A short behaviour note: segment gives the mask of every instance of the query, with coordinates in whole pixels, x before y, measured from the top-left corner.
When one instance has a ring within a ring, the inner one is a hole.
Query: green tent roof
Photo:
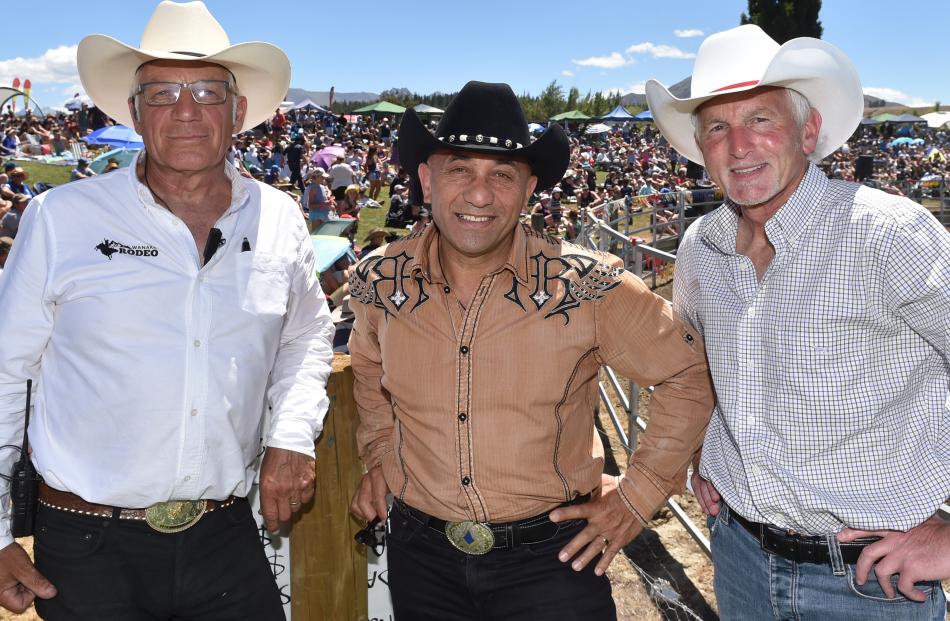
[[[570,120],[586,120],[591,118],[578,110],[571,110],[554,116],[549,119],[553,121]]]
[[[889,113],[883,113],[872,117],[875,121],[884,122],[888,121],[896,117],[896,115]]]
[[[401,114],[405,112],[405,108],[386,101],[379,101],[352,111],[356,114],[367,113],[378,113]]]

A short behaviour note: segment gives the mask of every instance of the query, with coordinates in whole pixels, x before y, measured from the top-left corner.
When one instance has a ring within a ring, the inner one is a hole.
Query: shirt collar
[[[225,174],[231,183],[231,204],[225,215],[229,215],[241,209],[248,201],[250,194],[242,177],[232,165],[225,161],[223,165]],[[139,198],[144,207],[165,210],[165,208],[158,204],[149,188],[137,176],[137,166],[146,156],[146,150],[142,149],[127,169],[130,185]]]
[[[793,244],[809,226],[827,188],[828,180],[818,167],[809,162],[804,175],[795,191],[788,200],[766,224],[766,230],[773,245]],[[720,208],[711,214],[705,222],[701,234],[703,238],[725,254],[732,255],[736,254],[736,234],[738,221],[741,211],[738,205],[727,199]]]
[[[419,245],[419,251],[410,264],[411,272],[419,271],[431,283],[447,284],[447,279],[443,271],[439,255],[439,231],[435,224],[431,224],[420,234]],[[492,273],[498,273],[503,270],[509,270],[523,284],[527,287],[528,269],[528,237],[524,224],[518,224],[515,229],[513,240],[505,263]]]

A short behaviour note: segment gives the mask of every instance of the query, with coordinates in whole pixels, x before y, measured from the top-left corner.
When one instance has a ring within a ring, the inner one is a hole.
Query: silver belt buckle
[[[207,508],[207,500],[173,500],[154,504],[145,509],[145,519],[149,526],[156,531],[164,533],[175,533],[183,531],[195,525],[204,514]]]
[[[446,522],[445,531],[446,536],[450,543],[459,550],[469,555],[484,555],[493,548],[495,540],[494,534],[486,524],[470,521]]]

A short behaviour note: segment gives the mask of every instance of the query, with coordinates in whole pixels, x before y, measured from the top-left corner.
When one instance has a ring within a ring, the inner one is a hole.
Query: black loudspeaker
[[[703,178],[703,174],[704,168],[700,165],[692,161],[688,161],[686,165],[687,170],[686,174],[688,178],[695,180],[700,180]]]
[[[855,176],[857,181],[863,181],[872,177],[873,175],[873,155],[859,155],[855,163]]]

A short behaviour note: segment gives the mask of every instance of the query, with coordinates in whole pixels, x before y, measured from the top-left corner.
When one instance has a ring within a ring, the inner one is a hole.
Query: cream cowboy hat
[[[683,99],[678,98],[656,80],[649,80],[645,87],[646,98],[656,124],[670,144],[680,153],[695,163],[704,164],[703,156],[695,140],[691,115],[702,103],[719,95],[740,92],[767,85],[789,88],[802,94],[821,115],[822,121],[818,142],[811,159],[819,160],[833,152],[850,137],[862,118],[864,107],[863,93],[858,73],[851,61],[837,48],[819,39],[804,37],[793,39],[780,46],[756,25],[744,25],[709,36],[699,47],[691,80],[691,97]]]
[[[290,66],[288,58],[280,48],[264,42],[251,42],[232,45],[223,28],[200,1],[177,3],[166,0],[158,5],[144,31],[139,49],[105,35],[96,34],[85,37],[78,46],[77,62],[80,79],[87,94],[100,109],[121,123],[131,127],[133,123],[127,102],[132,90],[135,71],[143,64],[156,59],[209,62],[223,66],[235,76],[237,89],[247,98],[247,109],[242,127],[234,131],[253,127],[272,116],[286,95],[290,80]]]

